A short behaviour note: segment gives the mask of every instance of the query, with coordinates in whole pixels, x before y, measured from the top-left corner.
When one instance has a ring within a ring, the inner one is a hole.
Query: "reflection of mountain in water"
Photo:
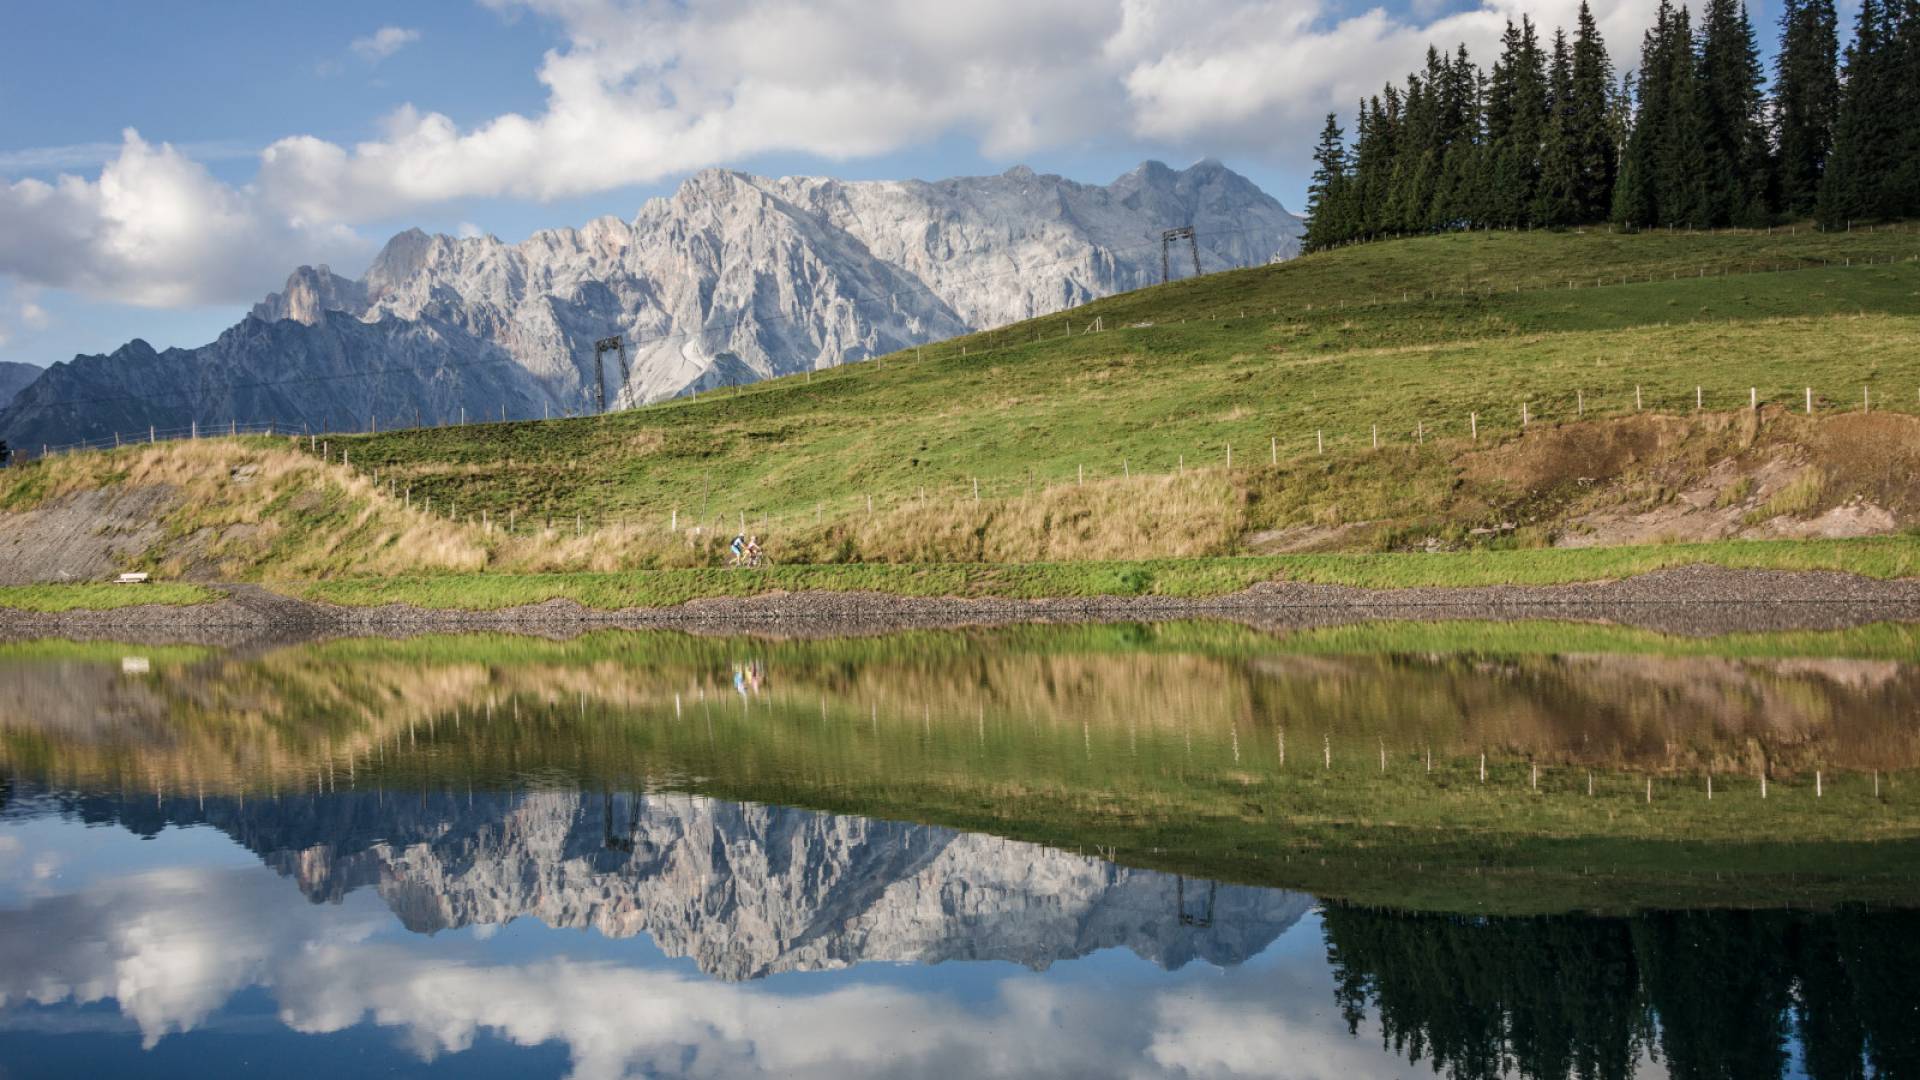
[[[297,883],[315,901],[336,900],[356,888],[375,887],[408,928],[427,933],[530,916],[554,927],[593,928],[615,938],[646,933],[668,954],[691,957],[702,970],[727,980],[841,967],[864,961],[1005,960],[1037,969],[1104,948],[1123,947],[1167,969],[1198,959],[1226,967],[1257,954],[1312,906],[1304,894],[1191,881],[1028,844],[939,828],[679,796],[381,794],[361,792],[265,800],[79,799],[80,815],[143,831],[203,821],[227,832]]]

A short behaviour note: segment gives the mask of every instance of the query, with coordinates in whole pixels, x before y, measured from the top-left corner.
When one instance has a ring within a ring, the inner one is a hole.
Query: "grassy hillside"
[[[199,576],[313,577],[412,570],[603,571],[713,566],[739,524],[765,534],[781,563],[1003,564],[1305,552],[1387,552],[1897,534],[1920,515],[1920,236],[1911,229],[1842,234],[1785,231],[1731,234],[1485,233],[1366,245],[1125,294],[1041,319],[865,363],[608,416],[333,437],[313,464],[275,464],[289,445],[259,440],[216,452],[288,481],[239,494],[201,476],[141,565]],[[30,511],[61,495],[169,471],[140,455],[187,453],[166,448],[65,459],[0,481],[0,510]],[[1912,573],[1911,541],[1883,572]],[[859,574],[838,570],[809,575],[827,585]],[[735,590],[685,579],[674,588]]]

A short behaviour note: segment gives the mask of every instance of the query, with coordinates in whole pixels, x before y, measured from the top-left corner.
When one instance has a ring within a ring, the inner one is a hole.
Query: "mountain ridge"
[[[155,370],[139,351],[77,357],[47,369],[29,393],[0,412],[0,435],[24,445],[66,442],[146,429],[270,421],[297,430],[382,428],[481,417],[529,418],[595,410],[592,342],[616,333],[627,338],[631,377],[608,371],[608,403],[627,406],[736,382],[829,367],[1066,308],[1159,280],[1159,230],[1194,225],[1202,267],[1208,271],[1287,258],[1298,251],[1301,222],[1244,177],[1210,159],[1180,171],[1149,161],[1103,186],[1017,167],[999,175],[928,181],[845,181],[819,177],[766,178],[718,167],[691,174],[673,194],[646,200],[630,221],[610,216],[536,232],[517,244],[408,229],[393,235],[358,280],[321,266],[301,266],[213,344],[158,353],[170,366]],[[406,323],[368,336],[328,325],[334,311],[365,324]],[[248,353],[229,338],[272,341],[276,353]],[[248,323],[291,323],[307,330],[246,330]],[[469,374],[477,365],[500,368],[490,377]]]

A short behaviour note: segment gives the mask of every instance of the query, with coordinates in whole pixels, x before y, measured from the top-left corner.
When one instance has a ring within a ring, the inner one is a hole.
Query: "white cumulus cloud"
[[[392,55],[406,46],[421,39],[421,32],[415,29],[384,25],[372,34],[352,40],[350,50],[368,63],[376,63]]]
[[[1258,160],[1304,173],[1320,117],[1334,109],[1349,119],[1356,100],[1419,65],[1428,46],[1465,43],[1478,61],[1490,64],[1505,21],[1527,12],[1547,31],[1573,22],[1578,0],[1483,0],[1478,7],[1433,18],[1375,8],[1345,16],[1328,0],[568,0],[481,0],[502,13],[551,19],[563,38],[540,62],[543,107],[464,126],[432,108],[406,104],[381,120],[372,138],[351,145],[295,134],[267,146],[251,183],[223,185],[174,147],[150,145],[131,133],[95,179],[21,180],[0,189],[0,273],[26,284],[54,286],[141,304],[181,304],[249,298],[274,285],[294,263],[349,258],[365,246],[351,227],[471,198],[555,199],[591,194],[778,152],[837,160],[873,157],[957,136],[1004,161],[1052,148],[1135,144]],[[1655,0],[1623,0],[1600,10],[1601,30],[1622,64],[1634,57]],[[419,38],[419,31],[389,25],[353,43],[353,52],[374,63]]]
[[[343,224],[300,221],[264,208],[257,190],[227,185],[172,146],[150,144],[129,128],[117,156],[92,180],[65,174],[51,183],[31,178],[0,184],[0,273],[26,285],[60,288],[137,305],[167,307],[214,301],[238,302],[258,295],[262,283],[278,280],[290,268],[289,257],[350,259],[365,249],[365,243]]]

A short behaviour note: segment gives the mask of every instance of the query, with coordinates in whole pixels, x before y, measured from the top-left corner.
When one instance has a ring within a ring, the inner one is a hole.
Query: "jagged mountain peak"
[[[301,267],[249,313],[258,322],[306,327],[314,340],[239,336],[191,351],[182,359],[183,377],[206,389],[90,414],[32,404],[103,396],[148,377],[106,363],[78,384],[20,397],[0,415],[0,438],[56,443],[195,420],[370,425],[471,415],[535,417],[596,408],[592,343],[616,332],[627,338],[631,377],[604,392],[608,402],[638,403],[732,380],[826,367],[1055,311],[1159,281],[1159,232],[1193,224],[1206,271],[1263,263],[1296,253],[1302,223],[1244,178],[1211,160],[1178,172],[1152,160],[1104,187],[1016,166],[999,175],[927,182],[755,176],[723,167],[694,172],[669,196],[647,200],[630,222],[606,215],[575,227],[542,230],[515,244],[408,229],[392,236],[357,283],[323,267]],[[299,379],[301,365],[393,372],[371,387],[331,375],[294,393],[273,391],[274,379]],[[216,362],[229,370],[216,375],[257,389],[232,394],[191,369]],[[511,361],[485,378],[469,373],[476,350]],[[330,311],[368,324],[402,324],[379,335],[356,334]],[[397,365],[395,355],[357,355],[360,349],[399,350],[419,366]]]
[[[282,291],[271,294],[252,308],[250,316],[268,323],[286,319],[310,325],[319,321],[326,311],[342,310],[357,316],[366,310],[367,304],[366,290],[360,282],[333,273],[329,267],[324,264],[317,266],[301,266],[290,274]]]

